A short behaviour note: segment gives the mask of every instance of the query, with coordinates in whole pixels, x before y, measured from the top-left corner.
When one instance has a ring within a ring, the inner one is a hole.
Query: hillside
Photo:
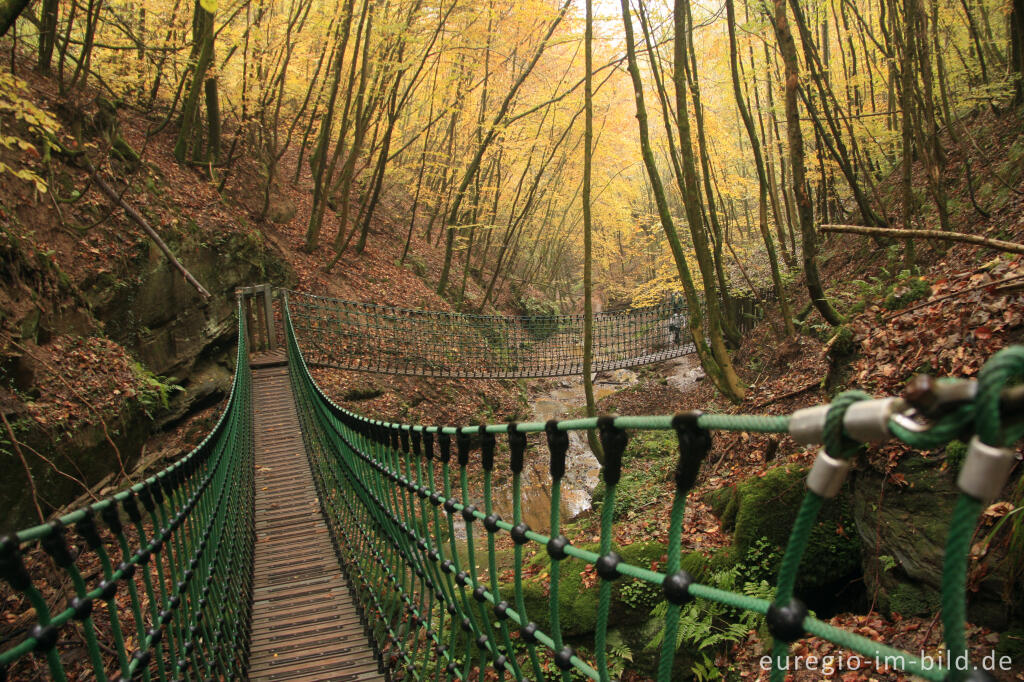
[[[4,517],[4,528],[13,529],[39,520],[35,503],[25,491],[25,466],[31,470],[41,513],[120,487],[110,474],[131,473],[141,457],[147,467],[159,466],[200,441],[230,383],[234,353],[234,289],[262,282],[353,300],[438,310],[452,309],[423,276],[435,271],[440,257],[436,244],[414,239],[406,265],[401,265],[400,192],[391,192],[394,212],[381,212],[362,255],[341,260],[330,274],[323,271],[328,247],[310,254],[302,250],[303,225],[311,204],[307,178],[274,196],[294,214],[285,224],[259,218],[250,189],[257,183],[258,166],[244,156],[218,186],[203,177],[200,169],[179,165],[172,156],[173,134],[169,128],[152,135],[153,122],[129,107],[118,109],[116,127],[127,143],[141,152],[138,164],[111,156],[100,127],[102,98],[95,90],[62,97],[53,80],[18,70],[24,85],[5,75],[1,96],[7,107],[29,107],[7,123],[11,132],[32,147],[0,149],[0,160],[10,168],[33,168],[43,142],[34,120],[42,120],[64,145],[82,146],[101,179],[146,220],[212,297],[205,300],[184,280],[135,221],[98,189],[82,159],[54,153],[47,166],[49,190],[44,192],[10,172],[0,173],[3,286],[0,290],[1,403],[5,421],[5,453],[15,459],[0,491],[0,501],[13,511]],[[472,421],[485,411],[513,416],[521,409],[520,389],[497,382],[448,381],[432,383],[412,379],[330,371],[323,379],[339,397],[369,386],[378,397],[361,408],[394,414],[406,403],[419,418],[453,422]],[[185,429],[178,426],[199,410],[203,419]],[[467,296],[479,296],[478,283],[471,277]],[[462,277],[458,263],[452,277]]]

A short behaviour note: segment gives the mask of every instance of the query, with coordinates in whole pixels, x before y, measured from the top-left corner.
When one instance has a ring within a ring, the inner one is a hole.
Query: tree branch
[[[93,180],[104,194],[123,209],[127,215],[137,223],[157,245],[170,261],[174,267],[180,271],[186,281],[194,287],[205,300],[212,296],[180,262],[167,245],[150,225],[147,220],[102,178],[87,158],[85,162]]]
[[[903,239],[919,239],[961,242],[981,245],[1001,251],[1019,254],[1024,254],[1024,244],[994,239],[978,235],[950,232],[935,230],[884,228],[848,225],[836,225],[822,224],[819,228],[825,232],[858,234],[870,236],[886,236]]]

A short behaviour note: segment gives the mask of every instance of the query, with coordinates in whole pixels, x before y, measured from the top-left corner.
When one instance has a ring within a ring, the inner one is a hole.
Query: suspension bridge
[[[824,638],[855,654],[894,661],[896,667],[928,680],[985,679],[980,671],[951,669],[817,620],[793,594],[799,566],[820,508],[838,493],[856,452],[893,438],[919,449],[937,449],[955,438],[971,442],[957,482],[961,492],[950,523],[943,569],[941,617],[949,661],[968,660],[965,621],[967,569],[971,538],[981,512],[1004,489],[1015,461],[1014,445],[1023,435],[1024,346],[1005,349],[987,361],[977,380],[941,380],[924,399],[872,398],[856,390],[840,394],[832,403],[781,416],[690,413],[454,427],[424,426],[367,419],[334,404],[309,373],[310,353],[298,333],[329,335],[329,317],[309,319],[316,298],[284,292],[275,304],[270,287],[255,287],[239,294],[237,367],[229,400],[216,426],[198,447],[164,470],[103,501],[0,539],[0,590],[26,605],[24,623],[0,642],[0,680],[48,677],[54,679],[469,680],[609,679],[608,632],[613,585],[623,577],[652,584],[667,604],[656,678],[672,680],[681,607],[697,598],[764,615],[772,638],[772,680],[783,680],[790,643],[808,635]],[[821,444],[770,601],[704,585],[680,567],[685,500],[711,447],[714,430],[790,434],[799,444]],[[623,454],[631,432],[662,429],[676,435],[679,451],[665,562],[656,567],[629,564],[614,551],[612,517]],[[605,450],[602,478],[606,486],[596,551],[573,545],[561,534],[560,499],[569,431],[596,430]],[[593,565],[599,580],[597,626],[591,642],[569,641],[562,626],[558,576]],[[545,535],[524,524],[519,497],[521,471],[528,456],[548,458],[551,477],[551,528]],[[512,477],[512,518],[495,515],[491,493],[496,472]],[[550,596],[546,613],[528,612],[523,583],[540,578]],[[548,577],[524,576],[525,551],[544,550],[552,559]],[[514,547],[513,576],[498,574],[495,541],[510,536]],[[470,478],[482,481],[483,499],[470,496]]]

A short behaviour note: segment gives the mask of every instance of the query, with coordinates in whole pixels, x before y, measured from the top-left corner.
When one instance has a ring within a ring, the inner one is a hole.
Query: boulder
[[[944,552],[951,517],[958,494],[955,484],[957,466],[944,457],[909,454],[902,457],[889,475],[869,466],[860,467],[854,477],[853,511],[858,535],[865,547],[872,549],[864,554],[864,576],[866,588],[881,610],[909,616],[927,616],[938,612]],[[1001,543],[994,543],[982,568],[972,568],[973,583],[968,599],[968,618],[971,622],[1001,630],[1023,614],[1020,579],[1014,577],[1016,562],[999,557]],[[981,542],[987,533],[983,528],[973,542]]]

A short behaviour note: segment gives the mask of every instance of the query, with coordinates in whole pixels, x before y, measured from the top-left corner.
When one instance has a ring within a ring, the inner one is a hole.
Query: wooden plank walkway
[[[321,512],[303,442],[297,412],[282,354],[265,354],[253,360],[253,382],[256,478],[255,514],[257,539],[255,548],[254,591],[249,674],[251,681],[330,680],[341,682],[384,680],[348,591]]]

